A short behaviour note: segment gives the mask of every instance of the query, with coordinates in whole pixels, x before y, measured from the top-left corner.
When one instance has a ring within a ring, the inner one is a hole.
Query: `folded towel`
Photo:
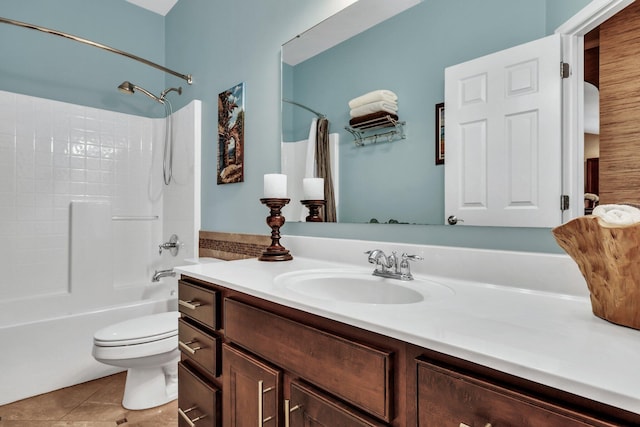
[[[600,217],[604,221],[611,224],[628,225],[640,222],[640,211],[637,207],[626,205],[619,205],[611,204],[609,205],[600,205],[594,208],[592,215]]]
[[[385,111],[396,115],[399,106],[395,103],[386,101],[379,101],[377,102],[369,103],[353,109],[351,109],[350,114],[351,118],[358,117],[377,112],[381,111]]]
[[[349,107],[353,109],[369,103],[381,101],[396,102],[398,98],[396,94],[389,90],[375,90],[353,99],[349,101]]]
[[[387,116],[391,117],[394,120],[398,120],[398,115],[394,114],[384,111],[380,111],[369,114],[353,118],[349,122],[350,126],[355,126],[362,123],[375,120],[377,119],[381,119]]]

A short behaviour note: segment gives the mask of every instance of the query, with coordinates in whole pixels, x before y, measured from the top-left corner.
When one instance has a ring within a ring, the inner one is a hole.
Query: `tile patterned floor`
[[[157,427],[176,427],[178,423],[177,418],[177,400],[162,406],[146,410],[136,411],[127,410],[121,406],[121,400],[123,393],[126,373],[110,376],[5,405],[0,407],[0,427]]]

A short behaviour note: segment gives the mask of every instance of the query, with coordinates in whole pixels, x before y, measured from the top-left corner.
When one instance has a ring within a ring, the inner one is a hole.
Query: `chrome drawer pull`
[[[203,348],[199,346],[197,347],[189,347],[189,345],[193,344],[198,343],[198,341],[194,339],[194,340],[184,343],[186,342],[179,341],[179,347],[185,351],[193,355],[199,350]]]
[[[301,405],[297,405],[292,408],[290,406],[290,400],[286,399],[285,398],[284,405],[284,406],[285,427],[290,427],[290,413],[291,413],[301,408]]]
[[[464,423],[460,423],[459,426],[460,427],[472,427]],[[484,427],[492,427],[491,423],[486,423]]]
[[[186,414],[198,408],[195,406],[184,410],[178,407],[178,412],[181,417],[185,420],[190,427],[195,427],[195,423],[202,419],[206,417],[206,414],[204,414],[195,418],[192,419]]]
[[[182,300],[177,301],[181,307],[182,306],[192,310],[196,310],[198,307],[202,305],[201,303],[196,300],[190,300],[186,301]]]
[[[264,413],[263,402],[263,395],[266,393],[275,389],[275,387],[269,387],[265,389],[264,386],[264,380],[259,380],[258,383],[258,427],[263,427],[264,423],[265,423],[275,418],[274,416],[270,416],[264,419],[263,411]]]

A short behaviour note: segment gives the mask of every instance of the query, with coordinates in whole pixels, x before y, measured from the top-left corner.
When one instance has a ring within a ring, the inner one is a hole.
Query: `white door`
[[[445,70],[446,143],[445,148],[445,221],[450,216],[456,216],[465,225],[536,227],[552,227],[562,223],[560,204],[562,183],[561,170],[561,103],[562,90],[561,63],[561,42],[559,34],[531,42],[450,67]]]

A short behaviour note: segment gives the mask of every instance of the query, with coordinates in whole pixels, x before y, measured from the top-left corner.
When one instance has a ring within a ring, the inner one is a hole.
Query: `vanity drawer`
[[[578,420],[578,415],[551,403],[517,391],[422,360],[417,359],[418,427],[465,426],[483,426],[558,427],[614,426],[597,420]]]
[[[190,427],[192,422],[199,427],[217,427],[221,425],[219,416],[220,412],[220,392],[217,388],[205,381],[180,362],[178,365],[178,383],[179,389],[178,408],[178,427]]]
[[[393,400],[392,383],[392,353],[384,351],[331,334],[279,316],[232,299],[225,299],[225,334],[226,338],[269,361],[303,378],[330,393],[386,421],[392,420],[391,408]]]
[[[290,424],[291,427],[308,426],[306,420],[313,420],[314,426],[323,427],[385,427],[386,425],[354,411],[354,410],[330,397],[316,390],[312,387],[297,381],[292,381],[290,391],[290,402],[288,407],[285,407],[285,411],[289,410]]]
[[[219,292],[195,286],[184,281],[179,280],[179,311],[190,318],[194,319],[215,330],[219,329]]]
[[[221,337],[210,335],[199,329],[189,324],[182,319],[179,319],[179,346],[183,356],[197,363],[199,367],[216,377],[220,375],[220,355]]]

